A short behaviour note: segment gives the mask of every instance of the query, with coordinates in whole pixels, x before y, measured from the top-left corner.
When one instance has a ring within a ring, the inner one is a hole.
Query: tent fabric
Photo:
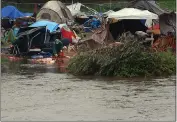
[[[49,2],[45,3],[43,7],[42,7],[37,15],[36,19],[38,20],[43,19],[54,21],[54,22],[58,23],[62,24],[60,23],[65,23],[70,20],[74,20],[73,19],[72,15],[70,11],[62,2],[58,1],[47,1]]]
[[[47,26],[47,29],[51,32],[57,31],[55,30],[58,28],[59,24],[57,24],[57,23],[45,20],[41,20],[39,21],[38,21],[29,26],[30,27],[38,27]]]
[[[143,10],[147,10],[158,15],[160,15],[166,12],[158,6],[155,1],[156,0],[136,0],[132,2],[127,6],[130,8],[135,8]]]
[[[46,31],[46,27],[35,27],[37,28],[33,27],[35,28],[29,27],[25,28],[20,28],[19,32],[20,30],[20,32],[18,36],[17,35],[17,39],[12,43],[15,47],[15,45],[18,46],[19,50],[19,53],[28,53],[30,48],[34,48],[32,47],[38,48],[42,48],[44,45],[45,40],[46,42],[45,38],[45,35],[49,36]],[[34,39],[32,40],[31,40],[32,38]],[[32,37],[36,37],[34,38]]]
[[[110,10],[108,11],[103,13],[103,15],[107,15],[108,16],[110,14],[115,12],[116,11]]]
[[[82,12],[80,11],[82,4],[80,3],[74,3],[76,4],[68,5],[67,7],[70,11],[73,17],[74,16],[78,14]]]
[[[112,18],[125,19],[158,19],[158,15],[155,14],[150,12],[147,10],[141,10],[133,8],[125,8],[123,9],[122,9],[116,12],[110,13],[108,16],[108,18]]]
[[[71,44],[72,42],[72,37],[76,38],[74,34],[71,30],[65,29],[65,28],[64,26],[61,30],[62,39],[63,38],[65,38],[69,40],[70,42]]]
[[[111,42],[109,41],[114,39],[113,38],[109,30],[109,24],[107,24],[103,23],[101,27],[95,30],[92,36],[91,35],[91,39],[95,41],[97,43],[103,45]]]
[[[18,10],[16,7],[12,6],[7,6],[1,9],[1,18],[7,18],[5,17],[9,18],[14,19],[21,17],[30,16],[34,15],[31,13],[24,13]]]
[[[115,41],[117,38],[117,37],[121,36],[124,32],[128,32],[129,31],[133,34],[135,34],[136,31],[141,31],[146,32],[148,28],[143,24],[142,24],[141,20],[136,20],[132,19],[134,20],[130,20],[124,19],[126,20],[119,21],[115,23],[110,24],[109,29]]]
[[[159,22],[161,34],[166,35],[168,35],[168,32],[175,33],[176,31],[176,13],[172,12],[170,13],[165,13],[159,16]]]

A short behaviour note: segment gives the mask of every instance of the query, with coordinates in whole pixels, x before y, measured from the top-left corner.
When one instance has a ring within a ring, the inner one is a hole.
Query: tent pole
[[[153,38],[153,28],[154,30],[153,25],[154,27],[153,22],[153,18],[152,20],[152,29],[151,38]],[[151,47],[153,44],[153,39],[151,42]]]

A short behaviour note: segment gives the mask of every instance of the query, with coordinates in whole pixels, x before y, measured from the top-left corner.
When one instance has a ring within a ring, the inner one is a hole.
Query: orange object
[[[153,45],[152,46],[153,49],[157,51],[167,51],[167,50],[169,47],[173,49],[174,50],[176,50],[176,41],[174,37],[170,36],[165,36],[167,37],[162,37],[155,41]]]
[[[160,28],[159,24],[157,24],[152,27],[148,28],[148,30],[152,30],[153,33],[159,35],[160,33]]]
[[[147,28],[150,30],[160,30],[160,28],[159,24],[154,25],[153,27]]]
[[[153,33],[157,35],[161,34],[160,33],[160,30],[158,29],[154,29],[156,30],[152,30]]]

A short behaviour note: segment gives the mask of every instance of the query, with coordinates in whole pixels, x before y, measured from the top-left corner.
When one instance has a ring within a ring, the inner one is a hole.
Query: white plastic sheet
[[[82,4],[80,3],[74,3],[76,4],[68,5],[67,7],[70,11],[73,17],[74,16],[78,14],[82,12],[80,11]]]
[[[103,14],[108,16],[110,14],[114,12],[113,10],[110,10],[104,13]]]
[[[108,18],[123,19],[158,19],[158,15],[150,12],[147,10],[141,10],[133,8],[125,8],[116,12],[110,13],[108,16]]]

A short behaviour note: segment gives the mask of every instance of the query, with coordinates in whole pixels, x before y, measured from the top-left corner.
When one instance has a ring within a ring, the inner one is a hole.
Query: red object
[[[173,49],[176,50],[176,44],[175,42],[172,46]]]
[[[37,13],[37,4],[35,4],[34,7],[34,13]]]
[[[64,56],[64,52],[62,50],[62,53],[61,51],[59,55],[63,58]]]
[[[8,56],[8,59],[11,61],[19,61],[23,60],[23,58],[12,56]]]
[[[160,29],[160,28],[159,24],[157,24],[153,26],[153,30]],[[152,27],[149,27],[151,28],[147,28],[150,30],[152,30]]]
[[[10,45],[10,48],[14,47],[12,46],[14,45]]]
[[[70,43],[72,43],[72,36],[76,38],[75,34],[71,31],[68,31],[63,28],[61,30],[62,38],[66,38],[69,39]]]

